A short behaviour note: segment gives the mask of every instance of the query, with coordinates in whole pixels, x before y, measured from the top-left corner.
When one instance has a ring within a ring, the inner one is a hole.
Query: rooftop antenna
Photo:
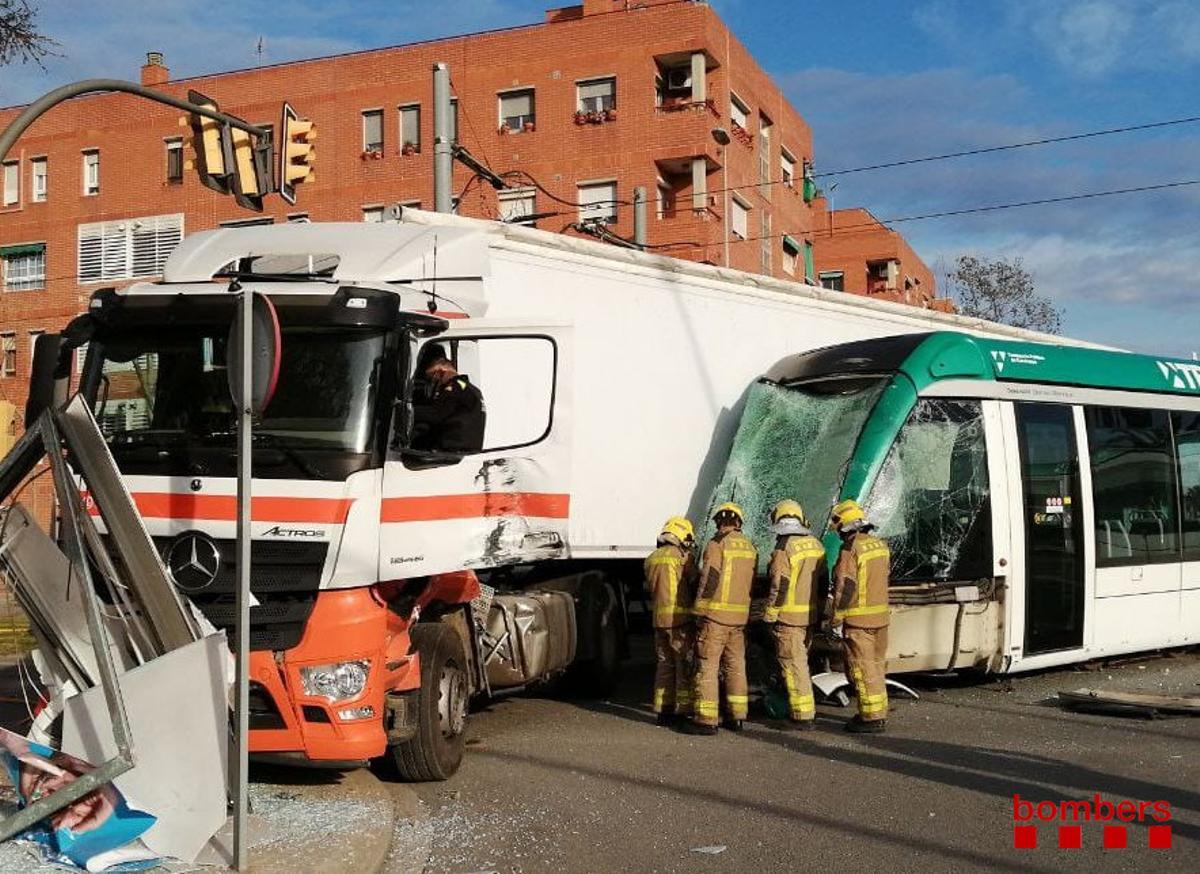
[[[257,65],[261,66],[263,62],[263,58],[265,47],[265,37],[260,35],[258,38],[256,47]]]

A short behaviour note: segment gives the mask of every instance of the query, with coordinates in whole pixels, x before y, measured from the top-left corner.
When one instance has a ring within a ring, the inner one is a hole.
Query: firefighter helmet
[[[864,522],[866,518],[864,511],[857,501],[853,499],[847,499],[835,505],[832,510],[829,522],[830,528],[835,530],[843,528],[856,522]]]
[[[784,499],[776,504],[771,513],[770,520],[772,524],[776,524],[782,519],[788,517],[794,518],[806,527],[808,523],[802,507],[800,503],[791,499]]]
[[[663,524],[661,535],[673,535],[682,544],[693,543],[695,538],[693,525],[687,518],[680,516],[673,516]]]

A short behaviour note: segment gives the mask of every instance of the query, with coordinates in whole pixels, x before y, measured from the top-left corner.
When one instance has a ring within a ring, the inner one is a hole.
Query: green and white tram
[[[768,507],[783,496],[801,499],[817,526],[836,500],[858,497],[894,551],[889,671],[974,668],[995,672],[1025,671],[1095,658],[1200,643],[1200,363],[1078,347],[1007,341],[946,332],[892,337],[830,347],[784,359],[750,390],[717,498],[735,496],[746,505],[764,555],[771,545],[764,518]]]

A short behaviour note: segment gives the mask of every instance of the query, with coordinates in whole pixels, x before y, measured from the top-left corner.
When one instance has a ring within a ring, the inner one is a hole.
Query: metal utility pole
[[[434,210],[441,213],[451,213],[453,209],[452,183],[453,171],[453,123],[450,87],[450,75],[448,65],[442,61],[433,65],[434,175]]]
[[[640,248],[645,249],[647,242],[647,193],[645,187],[639,186],[634,188],[634,241]]]
[[[236,726],[232,789],[234,809],[233,838],[233,868],[244,872],[248,864],[247,819],[248,807],[248,666],[250,651],[250,609],[252,452],[253,344],[253,292],[243,288],[239,304],[241,319],[241,388],[238,400],[238,451],[236,546],[237,551],[235,608],[237,613],[236,634],[235,720]]]

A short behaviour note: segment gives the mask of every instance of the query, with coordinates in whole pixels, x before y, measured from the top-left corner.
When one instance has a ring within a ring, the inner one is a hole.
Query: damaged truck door
[[[479,569],[566,556],[569,507],[569,366],[565,328],[509,328],[489,320],[472,320],[469,328],[453,329],[427,341],[412,355],[408,370],[408,415],[398,415],[383,475],[379,580],[400,579],[471,568]],[[444,415],[422,417],[422,406],[431,407],[437,393],[479,392],[485,417],[481,445],[473,445],[456,422],[447,426]],[[424,371],[438,358],[448,359],[455,375],[448,384],[428,380]],[[456,443],[442,448],[435,430],[453,427]]]

